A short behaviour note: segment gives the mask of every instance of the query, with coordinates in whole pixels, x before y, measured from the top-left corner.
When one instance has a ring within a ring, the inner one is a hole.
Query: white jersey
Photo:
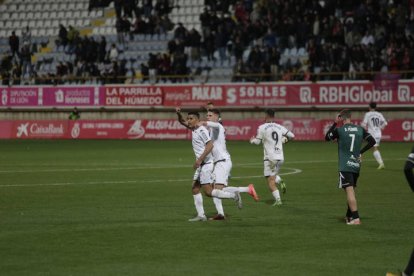
[[[260,125],[257,131],[256,139],[260,139],[263,144],[264,150],[264,160],[274,161],[275,160],[284,160],[283,147],[282,137],[288,135],[289,131],[288,129],[281,125],[273,122],[265,123]]]
[[[365,115],[363,120],[361,124],[364,128],[367,128],[367,131],[375,138],[380,138],[382,134],[382,130],[387,124],[387,122],[381,113],[376,111],[370,111],[365,114]]]
[[[228,151],[227,151],[225,134],[225,130],[223,126],[219,123],[213,122],[208,121],[207,124],[210,130],[210,134],[213,141],[214,146],[212,152],[214,162],[221,160],[230,160],[230,155]]]
[[[206,145],[211,139],[209,132],[203,125],[192,131],[192,143],[193,149],[197,160],[203,153]],[[205,157],[203,163],[208,163],[213,161],[211,153]]]

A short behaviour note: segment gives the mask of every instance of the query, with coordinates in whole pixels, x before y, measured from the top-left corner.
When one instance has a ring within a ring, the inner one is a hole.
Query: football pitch
[[[231,186],[243,186],[253,182],[262,200],[255,202],[248,194],[242,194],[244,206],[242,210],[238,210],[233,200],[222,201],[228,220],[191,223],[187,220],[195,215],[191,186],[194,157],[190,141],[65,141],[33,141],[13,140],[0,142],[0,275],[326,275],[384,275],[388,271],[396,271],[405,267],[414,244],[414,199],[402,171],[412,143],[383,143],[380,148],[387,169],[378,172],[371,150],[365,154],[357,194],[362,226],[347,226],[343,220],[346,209],[345,195],[337,186],[337,144],[325,142],[291,142],[285,145],[285,163],[280,173],[287,184],[287,193],[282,196],[284,206],[272,207],[271,195],[265,185],[262,162],[263,148],[244,142],[227,142],[233,161]],[[208,217],[216,214],[211,198],[204,197],[204,205]]]

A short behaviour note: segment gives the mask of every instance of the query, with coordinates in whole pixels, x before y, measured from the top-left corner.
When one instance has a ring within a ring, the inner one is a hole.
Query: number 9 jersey
[[[293,138],[295,135],[283,126],[279,124],[272,122],[261,124],[257,130],[257,134],[254,140],[262,142],[264,150],[264,160],[274,161],[277,160],[284,160],[283,147],[283,136]],[[252,141],[252,143],[257,143],[254,141]]]

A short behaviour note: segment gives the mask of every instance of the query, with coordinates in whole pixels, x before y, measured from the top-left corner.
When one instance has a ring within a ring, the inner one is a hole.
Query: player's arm
[[[212,128],[219,129],[221,125],[220,123],[208,121],[204,121],[206,122],[202,122],[206,124],[204,125]]]
[[[362,122],[361,121],[361,126],[365,129],[367,129],[368,121],[368,117],[366,113]]]
[[[263,138],[262,140],[263,135],[261,134],[260,127],[257,131],[257,135],[250,138],[250,143],[253,144],[258,145],[262,142]]]
[[[330,127],[325,136],[325,141],[332,141],[337,139],[338,138],[339,138],[338,132],[336,127],[337,125],[337,124],[335,121],[334,124]]]
[[[189,129],[191,129],[183,117],[181,113],[181,109],[179,107],[175,107],[177,108],[174,110],[176,110],[177,118],[180,124]]]
[[[368,150],[374,146],[376,142],[375,140],[367,131],[363,130],[363,137],[368,143],[365,147],[360,150],[360,151],[361,156],[364,152]]]
[[[195,169],[199,167],[208,154],[210,154],[214,146],[213,147],[213,143],[210,139],[206,144],[203,152],[200,156],[196,161],[193,167]]]
[[[381,113],[381,118],[380,127],[382,131],[388,124],[386,120],[385,119]]]
[[[413,192],[414,192],[414,175],[413,171],[414,167],[414,146],[410,154],[409,155],[404,167],[404,173],[406,177],[407,181]]]
[[[338,122],[342,121],[341,115],[339,114],[338,114],[335,119],[334,124],[330,127],[325,136],[325,141],[331,141],[335,140],[339,138],[338,132],[336,127],[338,123]]]
[[[287,130],[285,134],[284,133],[282,140],[283,138],[282,142],[285,143],[290,142],[288,141],[294,140],[295,136],[292,131]]]

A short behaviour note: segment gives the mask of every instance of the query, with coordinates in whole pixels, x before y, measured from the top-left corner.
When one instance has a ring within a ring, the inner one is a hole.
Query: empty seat
[[[50,10],[55,11],[61,10],[59,8],[59,4],[58,3],[54,3],[50,6]]]
[[[76,10],[76,3],[73,2],[69,2],[68,6],[67,4],[67,9],[72,10]]]
[[[68,4],[66,3],[59,3],[59,10],[63,10],[64,11],[68,10]]]
[[[44,14],[47,14],[48,13],[50,18],[54,19],[57,18],[57,12],[55,11],[51,11],[53,12],[44,12]]]
[[[13,24],[12,27],[14,29],[20,28],[20,25],[21,21],[17,20],[16,21],[12,21]]]
[[[18,20],[19,14],[20,13],[12,13],[11,18],[13,20]]]

